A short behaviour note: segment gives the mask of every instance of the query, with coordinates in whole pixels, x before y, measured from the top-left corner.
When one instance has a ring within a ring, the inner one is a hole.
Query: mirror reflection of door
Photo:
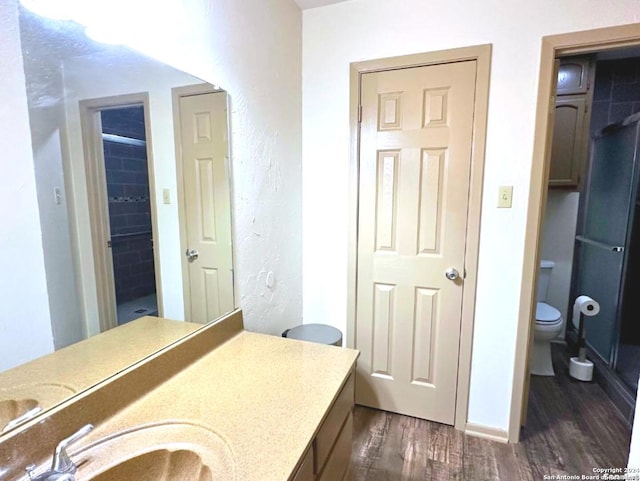
[[[179,190],[181,238],[183,256],[183,278],[186,320],[199,323],[207,323],[234,308],[232,238],[230,192],[229,153],[227,119],[227,96],[225,91],[211,91],[207,85],[174,89],[174,122],[176,130],[177,160]]]
[[[113,268],[117,319],[117,324],[121,325],[143,316],[158,315],[153,247],[153,237],[144,113],[144,105],[134,105],[101,110],[102,139],[107,195],[107,199],[110,240],[109,244]]]

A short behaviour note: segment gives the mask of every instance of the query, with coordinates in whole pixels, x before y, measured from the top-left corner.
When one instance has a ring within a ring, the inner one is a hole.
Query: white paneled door
[[[227,125],[227,98],[225,92],[217,92],[180,97],[180,123],[186,230],[187,259],[190,305],[187,306],[188,320],[192,322],[206,323],[233,309],[233,271],[229,179]]]
[[[465,242],[468,210],[476,72],[476,61],[459,62],[362,74],[360,84],[362,112],[360,131],[356,330],[355,346],[359,351],[356,403],[448,424],[454,424],[464,273]]]

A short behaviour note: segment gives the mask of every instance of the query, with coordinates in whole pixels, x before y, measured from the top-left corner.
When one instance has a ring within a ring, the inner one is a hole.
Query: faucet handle
[[[93,430],[94,426],[91,424],[87,424],[75,433],[64,439],[57,445],[53,458],[52,470],[63,473],[75,473],[76,467],[69,457],[67,450],[68,446],[89,434]]]

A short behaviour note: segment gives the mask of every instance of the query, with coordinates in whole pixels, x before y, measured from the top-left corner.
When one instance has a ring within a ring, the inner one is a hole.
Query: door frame
[[[181,135],[180,98],[211,93],[225,93],[227,97],[227,132],[231,133],[231,110],[229,104],[229,94],[223,88],[207,83],[193,85],[176,87],[172,88],[172,106],[174,133],[178,212],[180,237],[180,253],[182,276],[184,314],[186,322],[191,322],[191,294],[188,262],[184,253],[188,247],[187,222],[184,182],[184,174],[182,154]],[[229,189],[231,206],[233,204],[233,191],[231,153],[231,142],[228,138],[227,147],[227,165],[229,176]],[[234,215],[231,211],[231,225],[232,239],[234,236]],[[236,266],[236,249],[232,248],[232,265]],[[236,282],[233,282],[234,298],[234,306],[237,298]]]
[[[547,36],[542,39],[534,140],[525,236],[524,254],[516,342],[514,372],[509,423],[509,442],[518,442],[521,427],[526,419],[526,414],[529,392],[529,353],[533,341],[532,330],[535,319],[535,298],[538,273],[540,238],[549,177],[551,145],[552,141],[555,91],[554,64],[556,57],[592,53],[624,47],[640,45],[640,23]]]
[[[368,73],[473,60],[477,61],[474,113],[472,130],[473,134],[466,241],[464,265],[466,275],[462,301],[462,313],[458,363],[458,375],[454,425],[456,429],[494,439],[502,439],[506,435],[503,431],[470,424],[467,420],[470,380],[479,245],[488,107],[491,52],[492,45],[482,45],[352,63],[350,67],[350,134],[349,211],[347,294],[347,345],[354,348],[355,335],[357,278],[357,264],[359,176],[359,154],[360,130],[359,115],[361,75]]]
[[[147,92],[128,94],[83,100],[79,102],[80,117],[88,202],[92,246],[96,284],[100,333],[117,326],[117,308],[115,292],[115,281],[113,269],[112,256],[105,240],[110,232],[108,204],[106,186],[106,174],[103,147],[100,111],[115,108],[142,105],[144,113],[147,159],[147,169],[149,184],[155,278],[157,300],[158,316],[163,317],[163,302],[159,252],[158,220],[156,199],[155,172],[152,149],[149,104],[149,96]]]

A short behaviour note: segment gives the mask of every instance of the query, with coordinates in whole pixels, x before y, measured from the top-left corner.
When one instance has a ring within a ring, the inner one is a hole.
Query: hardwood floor
[[[354,413],[354,439],[351,470],[352,481],[425,481],[429,480],[510,481],[542,481],[545,475],[593,475],[593,468],[626,467],[630,440],[630,429],[600,387],[594,383],[584,383],[570,379],[561,347],[554,347],[555,378],[532,376],[527,426],[522,429],[520,444],[504,444],[465,435],[449,426],[358,406]]]

